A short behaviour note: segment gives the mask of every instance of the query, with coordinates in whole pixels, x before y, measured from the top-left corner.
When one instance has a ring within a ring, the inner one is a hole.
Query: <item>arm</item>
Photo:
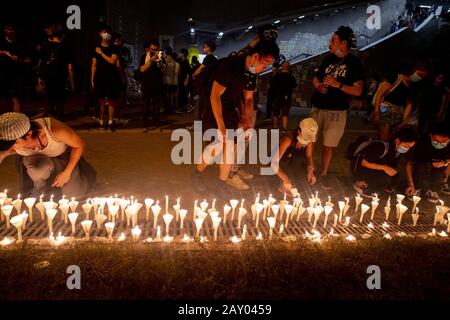
[[[92,62],[91,71],[91,85],[93,89],[94,87],[94,79],[96,71],[96,66],[97,62],[96,58],[93,58]]]
[[[407,99],[409,100],[407,101],[403,115],[403,120],[402,125],[406,125],[412,110],[412,106],[413,104],[411,99]]]
[[[405,193],[408,195],[410,195],[414,192],[415,188],[414,181],[414,163],[411,161],[407,161],[406,165],[405,166],[405,172],[408,185]]]
[[[279,165],[279,162],[292,142],[291,138],[288,136],[284,136],[280,141],[280,146],[277,152],[278,152],[278,161],[276,161],[272,162],[272,168],[275,172],[282,182],[283,184],[287,184],[291,182],[289,178]]]
[[[383,171],[385,171],[391,169],[396,171],[396,170],[386,165],[383,165],[370,162],[365,159],[363,159],[361,163],[362,166],[372,170]]]
[[[316,75],[313,79],[313,85],[316,90],[323,94],[324,94],[328,91],[327,86],[326,86],[321,82],[319,80]]]
[[[16,154],[15,148],[14,150],[12,146],[11,148],[2,152],[0,152],[0,164],[6,157]]]
[[[195,79],[195,78],[205,67],[202,63],[192,75],[193,78]]]
[[[254,91],[247,90],[243,90],[243,92],[244,102],[242,106],[243,110],[241,110],[242,118],[244,126],[244,130],[251,128],[252,121],[253,116],[254,100]]]
[[[380,114],[380,105],[384,97],[389,91],[392,87],[390,83],[385,81],[385,82],[382,83],[378,89],[375,94],[374,101],[374,115],[379,118]]]
[[[219,129],[225,139],[226,134],[226,130],[223,118],[222,111],[221,95],[225,92],[226,88],[217,82],[215,80],[211,91],[210,100],[214,116]]]
[[[108,56],[102,52],[101,48],[97,47],[96,50],[97,54],[99,54],[104,60],[113,65],[115,65],[118,59],[118,55],[116,54],[112,54],[111,57]]]
[[[323,82],[325,84],[332,87],[339,89],[345,93],[352,96],[356,96],[357,97],[361,95],[363,86],[363,81],[361,80],[357,81],[352,84],[352,86],[344,85],[332,76],[328,75],[329,76],[326,76]]]
[[[307,179],[309,184],[314,185],[316,181],[315,172],[314,174],[315,169],[313,157],[313,144],[311,143],[306,146],[305,154],[307,163]]]
[[[74,88],[75,90],[74,79],[73,64],[69,64],[67,65],[68,71],[68,79],[70,87],[73,91]]]
[[[63,123],[57,120],[52,118],[51,121],[51,131],[54,137],[60,141],[71,147],[71,151],[70,158],[65,169],[60,173],[57,176],[52,186],[55,187],[61,187],[65,185],[70,179],[72,173],[83,153],[85,145],[85,143],[74,130],[69,127]]]

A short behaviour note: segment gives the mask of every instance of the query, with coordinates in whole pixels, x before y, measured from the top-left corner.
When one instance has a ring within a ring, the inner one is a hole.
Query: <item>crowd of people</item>
[[[160,112],[181,113],[196,110],[195,119],[202,121],[202,130],[216,129],[222,150],[232,150],[231,162],[226,153],[218,154],[215,148],[206,147],[192,175],[192,185],[197,192],[204,193],[210,190],[204,180],[204,173],[214,158],[221,157],[216,190],[221,193],[230,188],[242,190],[249,189],[249,181],[254,177],[240,166],[236,153],[237,138],[228,135],[228,130],[248,132],[256,126],[258,92],[260,85],[259,74],[272,66],[272,72],[269,83],[266,118],[273,120],[273,129],[282,129],[277,158],[279,162],[274,170],[280,181],[279,191],[292,197],[301,180],[310,185],[319,185],[326,190],[332,188],[328,173],[337,147],[346,148],[351,172],[355,179],[354,188],[363,196],[386,193],[403,192],[409,197],[420,195],[435,204],[439,199],[439,193],[450,194],[448,183],[450,156],[450,132],[446,75],[444,71],[433,71],[427,62],[419,60],[410,71],[380,77],[367,90],[367,100],[371,107],[369,120],[378,127],[378,137],[360,137],[348,146],[342,146],[341,140],[345,133],[350,98],[362,96],[365,78],[363,63],[351,51],[356,48],[356,38],[352,29],[342,25],[333,34],[329,43],[329,52],[316,71],[312,83],[315,90],[310,99],[312,107],[310,115],[300,121],[294,131],[288,132],[288,120],[293,90],[299,85],[290,71],[289,62],[281,60],[276,31],[273,26],[264,26],[250,43],[240,51],[218,60],[214,55],[215,41],[206,41],[203,46],[205,57],[200,65],[195,55],[189,63],[187,49],[183,48],[176,55],[170,47],[162,49],[156,39],[144,42],[145,51],[132,78],[142,84],[142,126],[145,132],[160,126]],[[13,25],[4,27],[5,34],[0,43],[0,76],[2,95],[9,102],[9,111],[0,116],[1,160],[12,154],[19,154],[18,168],[21,175],[21,193],[37,195],[51,188],[60,188],[68,195],[85,192],[96,183],[96,171],[82,158],[84,143],[76,133],[62,122],[67,91],[74,89],[73,54],[64,42],[64,29],[59,25],[53,25],[48,31],[48,40],[38,47],[37,78],[37,89],[46,93],[47,115],[32,120],[20,112],[20,84],[15,77],[17,68],[33,62],[16,46]],[[120,101],[126,101],[126,62],[120,49],[122,39],[106,26],[99,31],[99,43],[93,53],[90,77],[93,94],[98,103],[99,127],[116,131],[116,119],[120,119]],[[322,146],[321,165],[316,167],[314,157],[320,134]],[[398,171],[403,156],[405,164],[404,175]],[[247,147],[252,135],[245,135],[245,142]]]

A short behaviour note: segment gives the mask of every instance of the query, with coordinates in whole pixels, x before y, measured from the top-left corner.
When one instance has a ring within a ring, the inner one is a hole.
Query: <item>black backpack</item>
[[[385,145],[385,149],[384,152],[381,157],[382,158],[388,153],[389,149],[389,144],[386,142],[382,140],[377,140],[370,137],[364,136],[359,136],[357,139],[348,146],[346,151],[345,154],[346,159],[350,160],[354,160],[361,152],[363,150],[367,147],[373,143],[377,142],[381,142]]]

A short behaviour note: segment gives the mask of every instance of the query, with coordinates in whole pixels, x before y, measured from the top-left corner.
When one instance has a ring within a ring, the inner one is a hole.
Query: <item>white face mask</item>
[[[111,38],[111,34],[107,33],[101,33],[101,36],[103,40],[110,40]]]
[[[410,80],[413,82],[418,82],[422,80],[422,77],[420,76],[415,72],[410,76]]]
[[[342,45],[341,45],[339,49],[336,50],[334,54],[339,58],[343,58],[344,56],[344,54],[341,49]]]

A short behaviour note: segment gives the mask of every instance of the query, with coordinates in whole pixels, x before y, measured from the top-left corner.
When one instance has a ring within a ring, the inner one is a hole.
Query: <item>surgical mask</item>
[[[249,72],[253,74],[256,74],[256,65],[250,65],[249,68]]]
[[[111,38],[111,34],[107,33],[101,33],[101,38],[104,40],[110,40]]]
[[[403,146],[399,146],[396,151],[400,154],[403,154],[408,152],[409,150],[409,148]]]
[[[410,80],[413,82],[418,82],[422,80],[422,76],[421,78],[416,72],[414,73],[410,76]]]
[[[440,150],[438,149],[443,149],[447,147],[448,143],[442,143],[435,141],[430,142],[432,143],[432,145],[434,148]]]
[[[339,58],[343,58],[344,56],[344,54],[341,49],[342,45],[341,46],[340,48],[336,50],[334,54]]]

